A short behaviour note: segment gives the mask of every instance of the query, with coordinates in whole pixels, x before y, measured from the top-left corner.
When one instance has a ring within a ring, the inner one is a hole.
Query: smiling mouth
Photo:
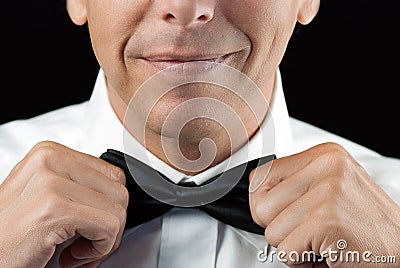
[[[140,59],[151,65],[156,69],[159,71],[161,71],[167,68],[182,64],[194,62],[201,62],[218,63],[222,64],[226,63],[233,53],[229,53],[224,55],[215,57],[184,57],[164,56],[160,56],[141,58]]]

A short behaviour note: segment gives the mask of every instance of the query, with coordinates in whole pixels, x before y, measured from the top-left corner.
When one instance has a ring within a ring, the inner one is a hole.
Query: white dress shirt
[[[123,142],[123,126],[114,113],[109,101],[103,72],[100,70],[92,95],[89,101],[59,109],[27,120],[17,120],[0,126],[0,182],[4,180],[13,167],[37,142],[45,140],[56,141],[76,150],[98,156],[110,148],[125,152],[152,166],[176,183],[185,180],[199,184],[223,171],[228,166],[232,167],[248,160],[248,151],[252,159],[274,153],[278,158],[298,152],[320,143],[330,141],[337,142],[347,149],[396,202],[400,202],[400,160],[383,156],[353,142],[288,116],[279,70],[277,74],[274,96],[271,105],[272,116],[261,124],[261,130],[274,131],[275,140],[272,146],[260,146],[263,141],[259,132],[249,141],[247,151],[243,148],[220,164],[195,176],[188,176],[174,169],[149,152],[133,138],[127,152]],[[101,267],[117,267],[200,268],[287,267],[285,264],[272,257],[271,253],[276,249],[268,245],[263,235],[256,235],[224,224],[197,209],[175,208],[164,215],[151,221],[125,231],[120,248],[103,263]],[[257,257],[258,252],[267,246],[271,257],[265,262],[260,262]],[[46,267],[58,267],[57,259],[61,246]]]

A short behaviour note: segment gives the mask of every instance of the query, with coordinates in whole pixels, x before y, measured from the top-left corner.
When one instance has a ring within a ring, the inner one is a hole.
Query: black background
[[[366,146],[378,152],[388,156],[400,157],[399,102],[398,92],[399,64],[399,47],[400,5],[398,1],[372,0],[322,0],[320,12],[311,24],[301,29],[290,42],[281,66],[285,93],[289,111],[291,116],[308,122]],[[27,118],[67,105],[82,102],[89,98],[97,75],[98,65],[91,49],[90,40],[86,28],[73,25],[67,15],[63,2],[56,0],[26,1],[8,1],[2,4],[1,21],[2,70],[1,75],[0,124],[13,120]]]

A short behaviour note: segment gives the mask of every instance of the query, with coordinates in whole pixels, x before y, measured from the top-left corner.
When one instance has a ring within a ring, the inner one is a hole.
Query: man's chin
[[[224,132],[224,128],[217,122],[211,119],[203,118],[196,118],[188,122],[184,123],[179,121],[175,121],[171,120],[167,123],[159,123],[160,121],[153,122],[150,120],[147,122],[145,131],[150,135],[156,135],[160,137],[169,140],[176,140],[182,142],[186,144],[197,144],[204,139],[208,138],[212,139],[215,137],[221,137],[222,133]]]

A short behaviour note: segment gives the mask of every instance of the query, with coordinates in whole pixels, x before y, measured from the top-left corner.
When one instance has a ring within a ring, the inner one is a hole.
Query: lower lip
[[[228,60],[232,54],[228,54],[217,59],[209,60],[187,61],[188,62],[174,61],[153,61],[145,59],[141,59],[157,71],[162,71],[167,69],[173,73],[185,75],[190,74],[202,73],[202,72],[211,70],[219,64],[227,64]]]

